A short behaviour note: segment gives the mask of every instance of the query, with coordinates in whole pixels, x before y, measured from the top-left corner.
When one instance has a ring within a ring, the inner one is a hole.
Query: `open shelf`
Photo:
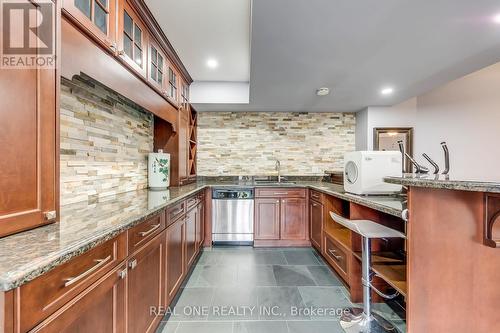
[[[371,269],[382,279],[392,287],[406,297],[407,290],[406,277],[406,267],[404,255],[393,252],[372,252],[371,261]],[[361,261],[362,252],[353,252],[353,255]]]
[[[406,269],[406,265],[402,264],[373,264],[372,269],[376,274],[404,296],[406,297],[407,292]]]
[[[405,257],[402,255],[398,254],[394,252],[372,252],[371,260],[372,264],[404,264],[405,262]],[[360,260],[362,259],[362,253],[357,251],[352,253],[354,254],[353,255]]]
[[[325,232],[332,238],[342,244],[346,249],[351,250],[351,232],[349,229],[343,228],[325,228]]]

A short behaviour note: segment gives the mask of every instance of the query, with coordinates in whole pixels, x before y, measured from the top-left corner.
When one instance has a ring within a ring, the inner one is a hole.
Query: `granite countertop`
[[[251,187],[278,186],[274,184],[256,184],[252,181],[242,182],[220,182],[200,182],[180,187],[173,187],[165,191],[156,191],[140,190],[101,198],[95,203],[84,202],[62,206],[60,214],[61,218],[60,222],[9,236],[0,239],[0,291],[5,291],[13,289],[41,275],[59,265],[114,237],[120,233],[134,226],[168,206],[187,197],[196,192],[209,186]],[[400,217],[405,204],[401,197],[376,197],[358,196],[345,193],[342,186],[318,181],[298,181],[292,184],[280,184],[279,187],[301,187],[314,189],[339,198],[357,203],[385,213]]]
[[[455,177],[451,175],[418,174],[405,174],[401,177],[385,177],[384,180],[389,183],[398,184],[409,187],[413,186],[440,189],[445,189],[467,191],[485,192],[494,193],[500,193],[500,182],[498,182],[472,178],[468,180],[463,178]]]

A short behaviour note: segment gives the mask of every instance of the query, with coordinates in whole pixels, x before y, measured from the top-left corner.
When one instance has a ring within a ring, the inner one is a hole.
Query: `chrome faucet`
[[[276,160],[275,169],[278,173],[278,183],[282,182],[281,181],[281,173],[280,175],[281,164],[279,160]]]

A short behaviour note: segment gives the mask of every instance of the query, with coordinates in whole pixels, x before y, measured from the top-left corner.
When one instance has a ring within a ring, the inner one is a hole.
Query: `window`
[[[177,100],[177,76],[175,72],[174,72],[172,68],[169,68],[169,96],[175,100]]]
[[[143,53],[142,44],[142,31],[140,27],[136,24],[128,13],[125,10],[124,13],[123,40],[124,53],[138,65],[142,68],[142,57]]]
[[[151,79],[156,82],[161,86],[163,83],[163,58],[162,56],[157,50],[154,46],[151,46]]]
[[[108,33],[108,19],[109,15],[108,4],[108,0],[75,0],[75,7],[79,9],[84,15],[96,25],[99,30],[106,34]]]

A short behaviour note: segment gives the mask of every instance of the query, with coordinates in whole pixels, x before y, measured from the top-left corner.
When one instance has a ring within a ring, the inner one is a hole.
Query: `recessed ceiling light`
[[[391,95],[394,91],[395,90],[391,87],[385,87],[387,88],[383,88],[381,91],[381,94],[384,95]]]
[[[493,22],[499,24],[500,24],[500,13],[496,15],[493,17]]]
[[[318,96],[324,96],[328,95],[330,91],[329,92],[329,88],[325,87],[324,87],[317,89],[316,93],[317,95]]]
[[[218,61],[215,59],[208,59],[206,63],[206,64],[208,67],[213,69],[218,67]]]

